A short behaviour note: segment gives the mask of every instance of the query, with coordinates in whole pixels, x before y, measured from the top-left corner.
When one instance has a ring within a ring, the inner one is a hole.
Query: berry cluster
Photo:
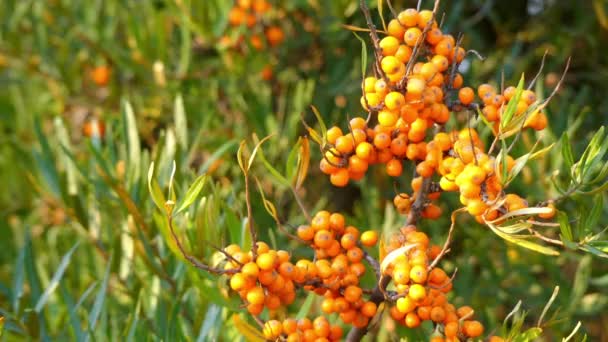
[[[358,327],[365,327],[376,312],[376,304],[372,302],[363,300],[363,291],[359,286],[360,277],[365,273],[366,268],[363,262],[366,254],[360,246],[374,246],[378,240],[377,232],[369,230],[362,233],[354,226],[346,226],[343,214],[321,211],[314,216],[310,226],[299,226],[298,231],[298,237],[310,243],[315,252],[315,262],[311,265],[316,271],[317,278],[306,283],[304,289],[323,295],[322,311],[328,314],[333,313],[338,313],[343,322]]]
[[[440,267],[431,267],[431,263],[439,254],[441,249],[435,245],[430,245],[428,236],[424,233],[416,230],[415,226],[411,225],[402,228],[399,233],[392,237],[386,249],[398,253],[383,270],[384,274],[391,277],[396,291],[392,296],[395,304],[390,310],[391,317],[397,322],[410,328],[415,328],[425,321],[433,321],[438,327],[437,331],[442,335],[433,337],[430,341],[455,341],[478,337],[483,334],[484,328],[480,322],[473,319],[473,310],[468,306],[456,307],[449,303],[446,296],[452,290],[452,281]]]
[[[398,18],[390,21],[387,29],[389,35],[381,39],[378,44],[380,51],[378,77],[368,77],[363,81],[361,103],[362,107],[371,114],[376,113],[377,125],[371,129],[367,127],[368,120],[358,118],[352,119],[349,126],[350,134],[343,134],[339,127],[332,127],[327,133],[327,141],[325,157],[321,165],[322,171],[330,175],[331,183],[337,186],[345,186],[350,179],[357,180],[363,177],[368,165],[375,163],[385,164],[388,176],[399,177],[403,170],[402,160],[406,159],[414,161],[424,160],[427,155],[427,147],[424,141],[429,128],[436,124],[443,125],[449,120],[450,112],[446,99],[447,92],[461,87],[463,82],[462,76],[456,72],[454,67],[464,59],[465,50],[457,45],[453,36],[441,32],[433,18],[432,11],[409,9],[400,13]]]
[[[293,265],[290,261],[290,254],[283,250],[272,250],[265,242],[256,242],[257,254],[255,258],[251,251],[245,252],[237,245],[230,245],[223,249],[227,257],[225,270],[238,270],[238,272],[230,275],[230,287],[237,292],[247,305],[247,311],[253,315],[259,315],[264,309],[275,310],[284,305],[292,303],[295,299],[295,288],[294,281],[304,279],[306,271]]]
[[[309,341],[339,341],[343,334],[342,328],[338,325],[331,325],[325,316],[319,316],[312,321],[308,318],[304,318],[299,320],[288,318],[282,321],[274,320],[267,321],[264,326],[263,331],[264,337],[269,340],[278,340],[290,342]]]
[[[343,214],[320,211],[313,216],[310,225],[302,225],[297,230],[297,235],[304,243],[309,243],[315,254],[314,260],[300,259],[294,265],[290,261],[290,254],[283,250],[272,250],[265,242],[257,242],[257,256],[250,252],[245,252],[237,245],[230,245],[223,249],[225,260],[224,269],[236,271],[228,274],[231,289],[239,293],[246,306],[249,313],[257,316],[266,308],[273,311],[294,301],[296,287],[324,296],[322,310],[326,313],[338,313],[343,322],[358,327],[365,327],[376,313],[376,303],[365,300],[363,291],[359,285],[360,278],[365,274],[366,267],[363,263],[365,256],[362,246],[373,247],[378,241],[378,233],[372,230],[361,233],[355,226],[347,226]],[[271,340],[283,335],[295,338],[306,338],[313,335],[317,338],[325,338],[331,341],[341,338],[342,332],[338,326],[330,326],[325,317],[319,317],[312,322],[305,320],[298,322],[291,320],[281,322],[274,320],[268,321],[264,328],[264,335]]]
[[[523,90],[518,98],[516,88],[512,86],[506,88],[501,94],[497,92],[495,88],[488,84],[483,84],[478,87],[477,93],[483,104],[482,113],[487,120],[494,123],[494,128],[495,134],[498,130],[498,126],[503,115],[511,101],[516,101],[514,115],[519,116],[524,115],[537,100],[536,94],[530,90]],[[524,123],[524,128],[532,128],[538,131],[543,130],[547,125],[547,118],[545,114],[538,110],[533,110],[528,116]],[[474,97],[474,91],[470,88],[462,88],[459,93],[459,98],[464,104],[463,100],[472,101]]]

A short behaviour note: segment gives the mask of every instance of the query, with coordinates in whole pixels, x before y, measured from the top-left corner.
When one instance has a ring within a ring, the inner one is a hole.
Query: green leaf
[[[556,256],[560,254],[559,252],[552,248],[541,245],[524,239],[518,236],[514,236],[510,234],[507,234],[501,231],[497,227],[492,225],[488,225],[494,232],[502,238],[521,247],[529,249],[539,253],[547,255]]]
[[[300,308],[300,309],[294,318],[299,319],[305,318],[308,314],[314,301],[316,297],[316,295],[312,292],[308,294],[306,299]]]
[[[591,275],[591,266],[592,258],[590,255],[586,255],[581,258],[575,274],[574,280],[571,293],[570,306],[570,311],[575,312],[580,303],[580,301],[587,290],[589,282]]]
[[[209,340],[209,335],[212,329],[216,328],[218,317],[219,319],[221,314],[222,310],[218,305],[212,304],[207,308],[204,321],[203,322],[200,329],[199,334],[196,340],[197,342],[201,342]]]
[[[521,97],[523,91],[524,83],[524,76],[523,73],[517,86],[515,94],[511,100],[509,101],[504,113],[502,114],[500,123],[500,127],[503,128],[507,127],[512,118],[515,113],[517,105]]]
[[[60,263],[49,284],[40,298],[39,298],[35,307],[35,312],[40,313],[48,300],[51,294],[56,290],[63,275],[69,264],[72,255],[80,243],[78,241],[62,258]]]
[[[92,331],[95,327],[100,316],[105,302],[110,274],[110,270],[112,263],[112,257],[110,257],[109,261],[108,259],[106,270],[100,287],[98,291],[92,308],[89,314],[88,320],[89,326],[89,331]]]
[[[177,137],[178,145],[182,148],[183,152],[188,150],[188,139],[187,120],[184,107],[183,99],[181,95],[182,94],[178,94],[175,100],[174,109],[175,132]]]
[[[560,142],[561,146],[561,151],[562,157],[566,165],[566,168],[570,171],[574,163],[572,148],[570,144],[569,139],[567,132],[563,132]]]
[[[321,131],[323,143],[327,141],[327,127],[320,113],[315,106],[311,106],[311,108],[319,124]]]
[[[542,333],[542,329],[538,327],[534,327],[525,331],[518,336],[516,337],[514,341],[518,341],[525,342],[532,341],[538,338]]]
[[[285,167],[285,173],[286,177],[285,178],[289,180],[292,180],[297,170],[297,164],[298,158],[299,148],[301,144],[301,138],[300,138],[293,147],[288,155]]]
[[[70,195],[76,195],[78,192],[78,186],[76,176],[76,166],[72,158],[70,157],[71,153],[62,156],[61,160],[65,168],[67,185],[67,190]],[[55,117],[54,124],[58,140],[62,149],[66,150],[71,152],[72,150],[70,139],[66,128],[61,118]]]
[[[192,204],[196,199],[200,193],[206,183],[207,175],[201,175],[193,182],[187,191],[181,204],[177,212],[178,213],[184,210]]]
[[[134,184],[139,180],[141,169],[141,155],[140,142],[136,123],[136,119],[131,105],[128,101],[124,100],[122,105],[123,109],[122,112],[124,128],[124,135],[127,141],[127,150],[128,156],[126,174],[128,175],[130,184]]]
[[[569,241],[567,242],[572,242],[574,238],[573,237],[572,231],[567,214],[561,211],[558,211],[558,223],[560,224],[560,228],[562,239],[564,242]]]
[[[24,293],[24,287],[23,289],[25,274],[24,275],[25,267],[25,261],[26,249],[27,245],[20,248],[16,263],[14,268],[13,283],[13,299],[12,297],[13,305],[13,311],[18,313],[20,300]]]
[[[368,57],[366,44],[365,40],[360,37],[357,33],[353,31],[353,33],[357,39],[361,42],[361,71],[362,79],[364,79],[366,75],[367,63],[367,57]]]
[[[377,5],[379,14],[382,24],[384,31],[387,31],[387,29],[384,17],[383,16],[383,6],[384,0],[377,0]]]
[[[594,164],[595,157],[599,155],[602,157],[608,147],[608,140],[604,141],[604,127],[602,126],[594,135],[584,152],[580,160],[576,164],[575,175],[578,182],[583,182],[585,175]],[[604,144],[599,145],[603,140]],[[588,160],[590,162],[588,165]]]
[[[594,228],[598,222],[603,210],[603,194],[600,193],[594,196],[593,201],[593,205],[591,209],[588,214],[581,217],[580,223],[582,231],[588,233],[593,232]]]
[[[39,118],[35,118],[34,123],[34,131],[38,139],[41,148],[41,152],[35,151],[34,153],[34,157],[38,164],[38,168],[51,191],[56,197],[61,197],[61,191],[58,172],[55,163],[55,158],[48,141],[40,125],[41,120]]]
[[[148,170],[148,189],[151,196],[154,202],[159,209],[164,212],[165,208],[166,199],[158,183],[154,178],[155,174],[155,164],[156,163],[152,162]]]
[[[291,183],[282,175],[278,172],[266,158],[264,154],[263,149],[259,148],[257,151],[260,159],[265,167],[270,173],[273,177],[271,179],[275,180],[277,182],[281,185],[288,187],[290,187]],[[260,141],[257,146],[261,146],[259,145],[264,141]],[[250,156],[250,162],[252,161]],[[253,153],[252,156],[253,158]]]

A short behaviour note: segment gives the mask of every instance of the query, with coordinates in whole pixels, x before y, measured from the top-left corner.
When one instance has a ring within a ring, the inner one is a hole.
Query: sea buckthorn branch
[[[368,27],[370,31],[370,35],[374,48],[374,70],[381,76],[384,81],[388,84],[388,80],[385,73],[379,65],[382,53],[382,50],[379,44],[379,40],[376,29],[375,25],[372,20],[370,12],[365,0],[360,0],[360,7],[363,13]]]
[[[186,252],[182,244],[175,231],[173,223],[173,217],[169,211],[167,217],[168,226],[173,239],[175,242],[177,247],[181,253],[183,257],[191,263],[195,267],[204,271],[214,274],[233,274],[237,271],[230,269],[221,269],[212,267],[202,262],[195,257]],[[227,254],[225,255],[235,262],[239,262]],[[225,253],[224,250],[220,252]]]

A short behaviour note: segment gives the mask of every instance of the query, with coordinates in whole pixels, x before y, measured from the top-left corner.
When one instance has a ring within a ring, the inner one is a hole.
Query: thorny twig
[[[173,218],[169,213],[167,216],[169,228],[171,234],[175,242],[183,257],[187,260],[194,266],[200,269],[210,273],[217,274],[233,274],[238,272],[234,269],[221,269],[215,268],[203,263],[193,256],[186,252],[180,240],[175,232],[173,224]]]
[[[557,92],[561,86],[562,83],[569,68],[571,58],[569,57],[566,64],[564,71],[558,83],[552,92],[547,99],[538,105],[539,110],[545,107]],[[519,139],[520,137],[527,119],[531,111],[527,111],[525,116],[517,133],[514,139],[511,143],[507,150],[507,155],[511,151],[515,144]],[[541,71],[544,64],[544,55],[543,57],[543,62],[541,65]],[[539,72],[533,81],[534,82],[540,73],[540,69]],[[531,87],[533,83],[531,83]]]

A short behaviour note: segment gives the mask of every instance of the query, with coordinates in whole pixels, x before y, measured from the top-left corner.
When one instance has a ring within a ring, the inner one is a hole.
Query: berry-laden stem
[[[411,225],[415,225],[417,221],[421,218],[430,188],[431,182],[431,178],[424,178],[420,192],[412,206],[405,223],[406,226]],[[377,285],[372,291],[369,300],[378,306],[387,300],[386,295],[386,290],[391,280],[391,276],[381,275]],[[346,342],[359,342],[368,332],[370,327],[369,325],[362,328],[353,327],[348,334],[346,338]]]

